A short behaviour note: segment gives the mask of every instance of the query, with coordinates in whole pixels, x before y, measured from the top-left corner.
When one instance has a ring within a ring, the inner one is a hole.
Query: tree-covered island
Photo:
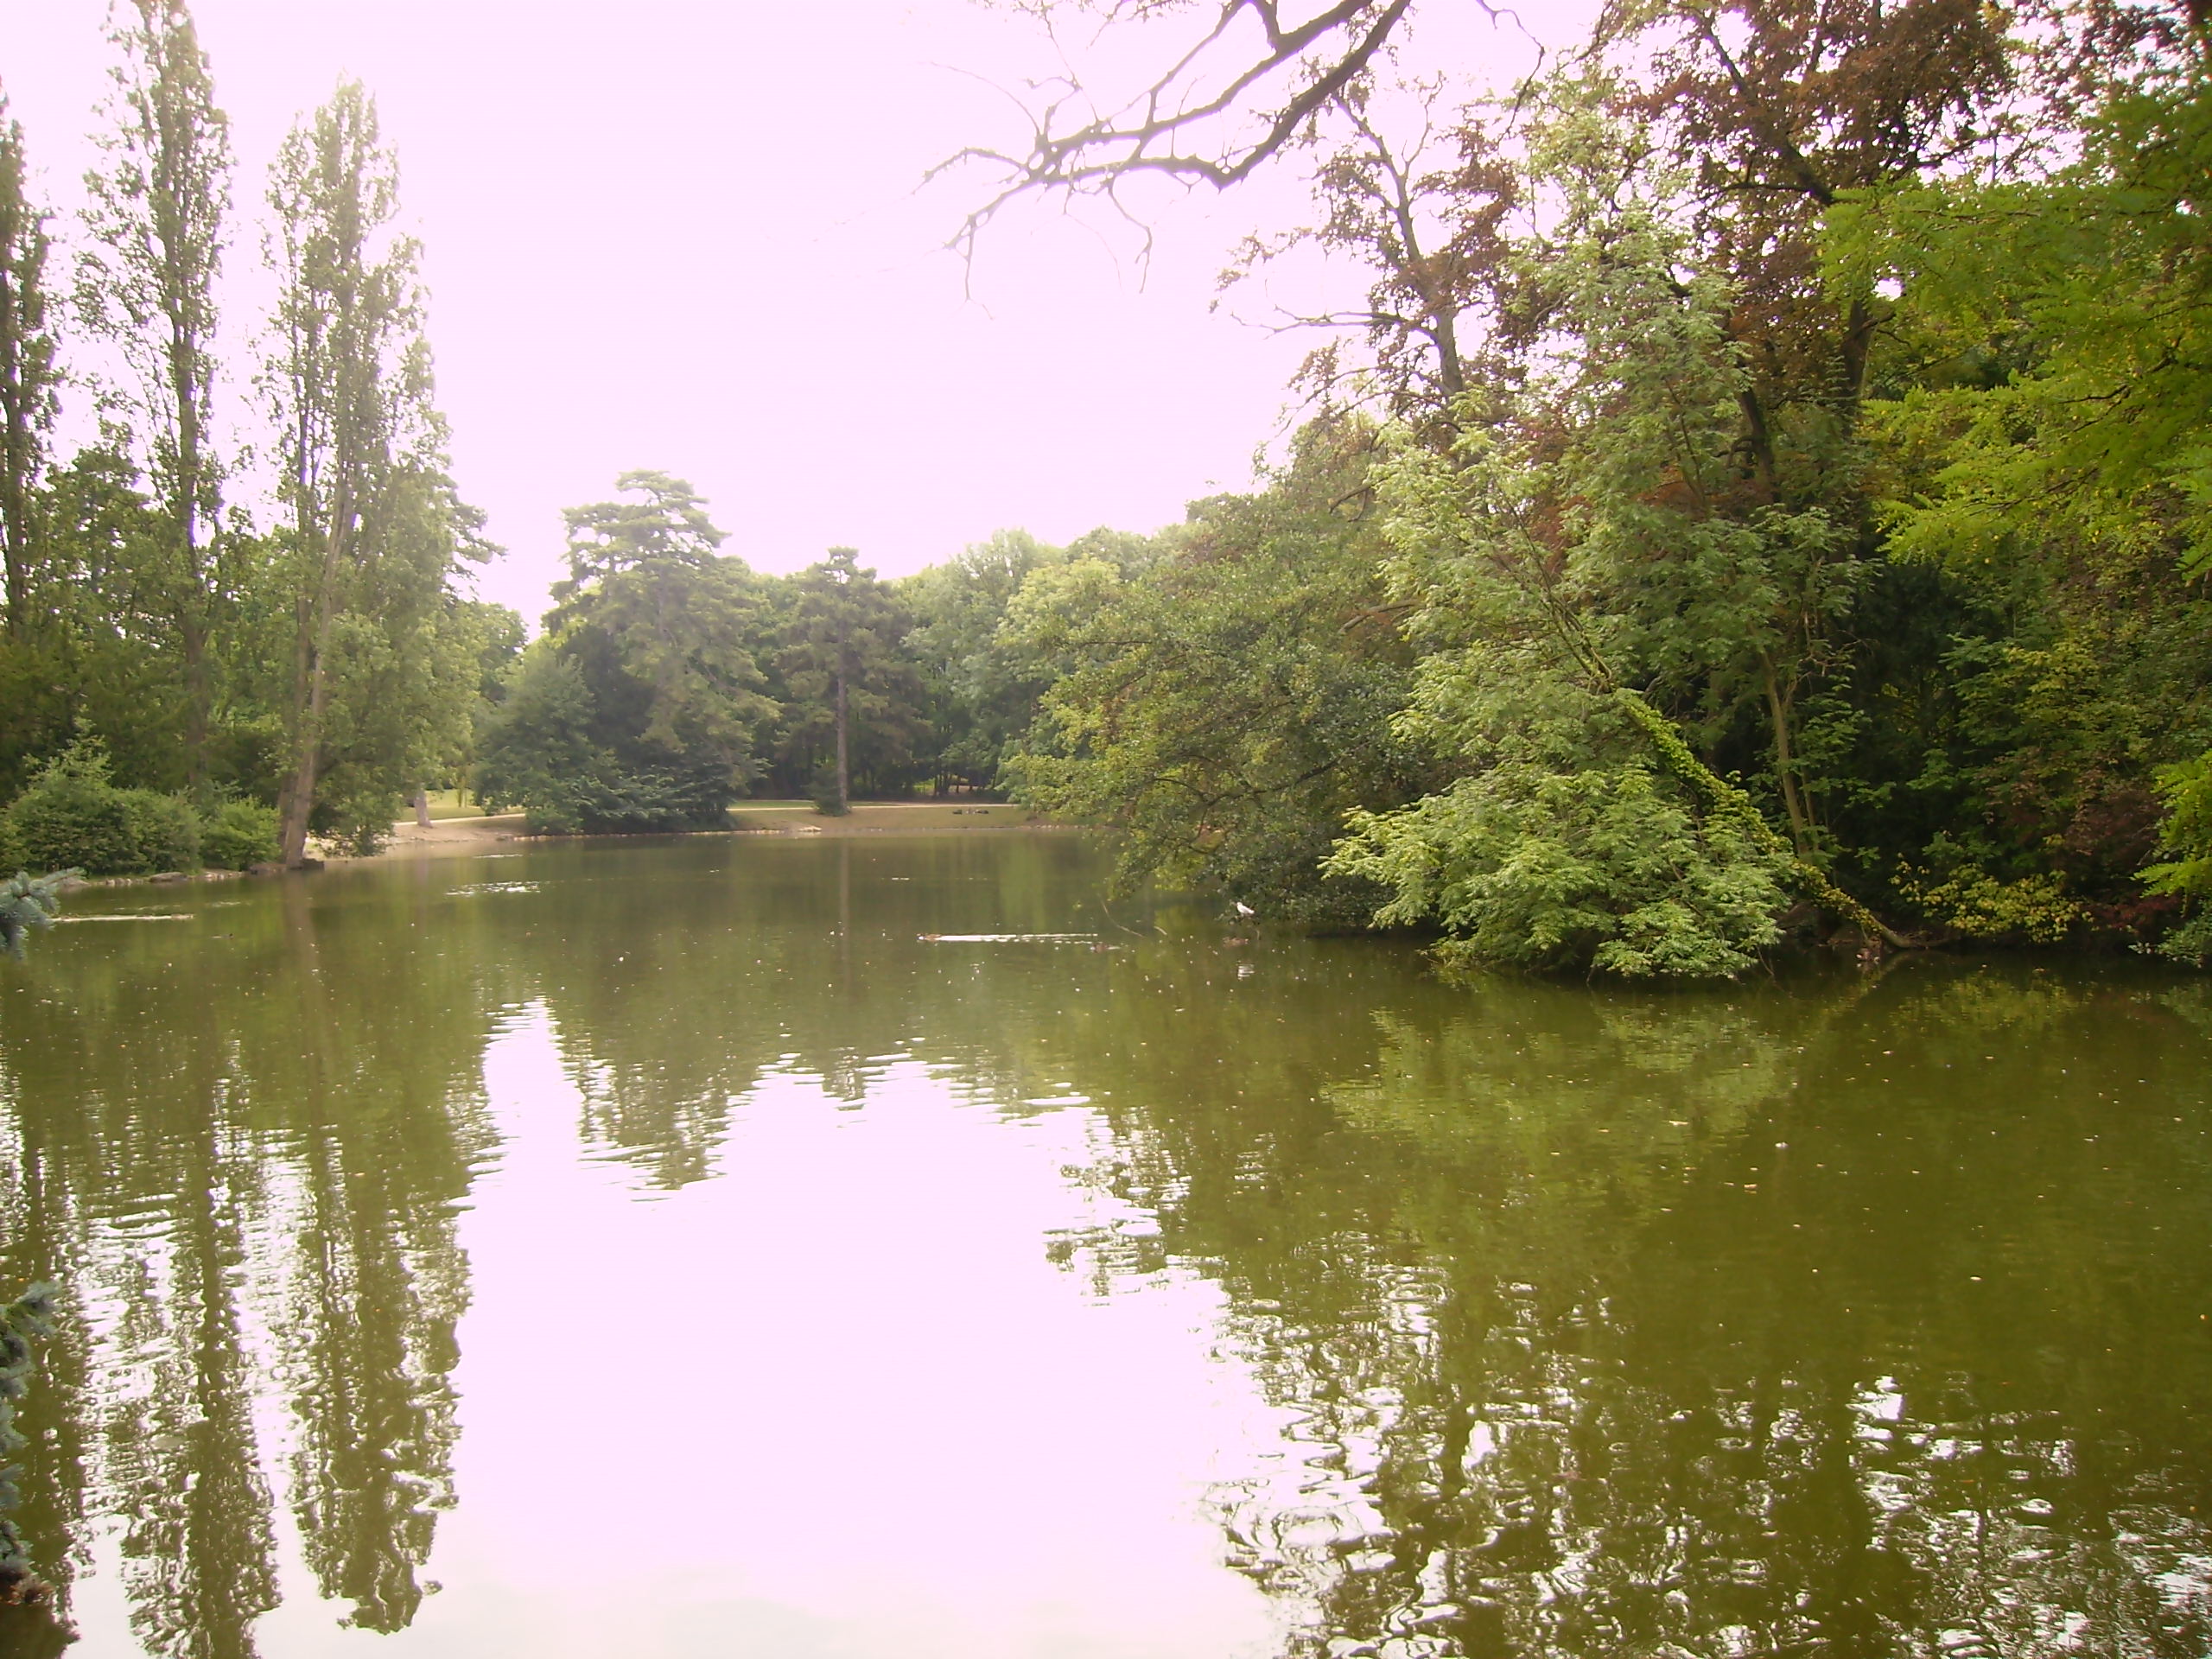
[[[1301,423],[1255,490],[1193,502],[1185,522],[1149,536],[1100,530],[1062,549],[1009,531],[914,576],[881,581],[848,548],[790,577],[748,567],[687,481],[642,470],[568,516],[569,569],[536,638],[468,582],[493,549],[449,474],[414,243],[398,230],[398,173],[365,89],[347,83],[283,144],[258,213],[240,213],[226,118],[181,0],[136,0],[112,34],[117,79],[86,213],[66,226],[29,196],[26,134],[0,124],[1,866],[121,872],[303,859],[310,835],[372,846],[416,791],[466,784],[549,833],[717,828],[743,798],[1000,789],[1058,817],[1117,830],[1125,877],[1187,884],[1298,924],[1430,930],[1454,961],[1657,977],[1732,976],[1791,940],[2130,945],[2201,964],[2212,946],[2212,16],[2193,1],[1614,0],[1579,48],[1497,96],[1431,56],[1413,0],[1287,9],[1237,0],[1135,101],[1040,105],[1029,150],[963,158],[984,193],[966,236],[1027,195],[1104,196],[1148,174],[1224,186],[1272,167],[1311,177],[1311,222],[1249,245],[1230,286],[1316,251],[1353,282],[1300,378]],[[221,263],[259,252],[275,298],[265,317],[218,312]],[[62,403],[98,409],[97,435],[63,454]],[[1109,28],[1165,27],[1141,0],[1101,0]],[[267,438],[254,454],[224,447],[247,406]]]

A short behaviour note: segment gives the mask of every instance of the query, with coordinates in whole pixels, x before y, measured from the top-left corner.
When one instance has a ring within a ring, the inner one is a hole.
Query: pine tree
[[[32,1358],[31,1338],[51,1335],[55,1290],[50,1284],[32,1285],[14,1303],[0,1310],[0,1454],[13,1452],[28,1444],[26,1438],[14,1425],[15,1402],[26,1392]],[[26,1541],[4,1512],[16,1508],[20,1501],[14,1469],[0,1470],[0,1604],[20,1605],[46,1600],[49,1589],[32,1571]]]
[[[20,958],[29,931],[51,927],[59,909],[59,896],[63,882],[75,872],[70,870],[35,878],[22,872],[0,881],[0,952]]]

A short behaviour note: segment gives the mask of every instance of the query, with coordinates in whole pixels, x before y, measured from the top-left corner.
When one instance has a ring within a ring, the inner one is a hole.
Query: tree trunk
[[[194,372],[200,356],[200,341],[171,308],[169,389],[177,418],[176,477],[171,503],[181,542],[184,587],[179,633],[187,702],[184,743],[188,785],[197,793],[207,778],[207,753],[212,734],[213,698],[212,671],[208,659],[212,585],[201,541],[205,459],[201,454],[202,414],[199,383]]]
[[[1664,765],[1712,809],[1733,815],[1765,848],[1789,859],[1803,892],[1820,906],[1857,924],[1869,944],[1878,939],[1902,949],[1926,948],[1927,940],[1904,936],[1880,921],[1865,904],[1837,887],[1823,871],[1792,849],[1759,812],[1748,796],[1696,758],[1671,721],[1629,687],[1615,687],[1612,698],[1649,736]]]
[[[19,641],[29,637],[31,621],[32,552],[29,524],[32,493],[29,474],[32,438],[26,424],[16,420],[11,410],[6,431],[0,435],[5,453],[0,453],[0,558],[4,560],[6,633]]]
[[[847,680],[843,665],[841,661],[836,677],[836,776],[837,798],[841,812],[849,810],[849,779]]]
[[[324,702],[321,677],[318,672],[310,698],[308,734],[304,735],[296,751],[293,772],[284,784],[280,795],[280,861],[286,868],[298,868],[305,862],[307,837],[318,774],[318,743],[315,734]]]
[[[327,662],[334,613],[336,577],[345,554],[345,532],[335,528],[327,535],[318,587],[311,604],[310,620],[304,618],[296,658],[295,722],[296,743],[292,772],[280,792],[280,860],[286,868],[297,868],[305,861],[307,834],[319,776],[320,738],[329,693]],[[350,516],[350,503],[342,499],[336,523],[343,524]]]
[[[182,619],[179,632],[187,702],[183,741],[187,786],[196,792],[207,778],[206,756],[212,728],[212,690],[207,658],[207,634],[195,613]],[[196,613],[198,599],[196,593],[186,601]]]
[[[417,827],[426,830],[430,829],[433,823],[426,790],[419,788],[414,792],[412,802]]]
[[[1782,694],[1774,666],[1762,658],[1762,665],[1776,755],[1776,769],[1795,850],[1801,858],[1809,850],[1810,817],[1796,772],[1796,762],[1790,736],[1789,707]]]

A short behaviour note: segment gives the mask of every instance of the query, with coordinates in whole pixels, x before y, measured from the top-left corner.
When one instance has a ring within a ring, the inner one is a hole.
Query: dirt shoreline
[[[934,802],[856,804],[847,817],[824,817],[805,804],[766,803],[734,807],[731,830],[684,832],[691,835],[797,837],[1025,831],[1063,831],[1075,827],[1034,818],[1022,807],[994,804],[962,806]],[[331,852],[325,855],[333,865],[480,854],[504,842],[542,846],[573,842],[629,840],[624,836],[550,836],[528,835],[522,814],[439,819],[426,829],[410,820],[397,823],[383,850],[364,857]]]
[[[823,817],[806,804],[766,803],[732,809],[734,821],[730,830],[674,832],[704,836],[843,837],[884,835],[1064,832],[1078,827],[1036,818],[1021,807],[995,804],[964,807],[934,802],[857,804],[846,817]],[[353,855],[319,842],[311,844],[312,856],[330,866],[484,854],[503,845],[541,847],[567,842],[626,841],[635,837],[614,835],[562,836],[530,835],[522,813],[437,820],[426,829],[410,819],[396,823],[386,845],[375,855]],[[71,879],[69,888],[162,885],[242,879],[248,872],[207,868],[197,871]]]

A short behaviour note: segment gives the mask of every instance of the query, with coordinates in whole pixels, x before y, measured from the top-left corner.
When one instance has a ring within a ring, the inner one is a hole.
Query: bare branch
[[[1224,0],[1210,29],[1143,89],[1111,111],[1095,112],[1065,131],[1058,124],[1083,92],[1074,79],[1058,82],[1066,93],[1046,102],[1026,104],[1033,131],[1026,155],[982,146],[967,147],[931,169],[924,181],[978,163],[997,174],[999,182],[988,199],[968,213],[949,246],[970,257],[981,231],[1009,203],[1036,193],[1109,196],[1118,182],[1147,174],[1224,188],[1243,181],[1296,140],[1331,105],[1359,84],[1402,28],[1415,0],[1336,0],[1301,22],[1286,24],[1278,0]],[[1226,55],[1236,25],[1248,17],[1259,26],[1264,49],[1239,64],[1210,95],[1199,85]],[[1255,137],[1230,137],[1216,149],[1204,144],[1209,125],[1242,117],[1264,124]],[[1134,3],[1112,8],[1115,16],[1141,18],[1154,9]],[[1270,99],[1262,86],[1286,75],[1293,79],[1287,91]],[[1484,0],[1473,1],[1492,17],[1510,16]]]

